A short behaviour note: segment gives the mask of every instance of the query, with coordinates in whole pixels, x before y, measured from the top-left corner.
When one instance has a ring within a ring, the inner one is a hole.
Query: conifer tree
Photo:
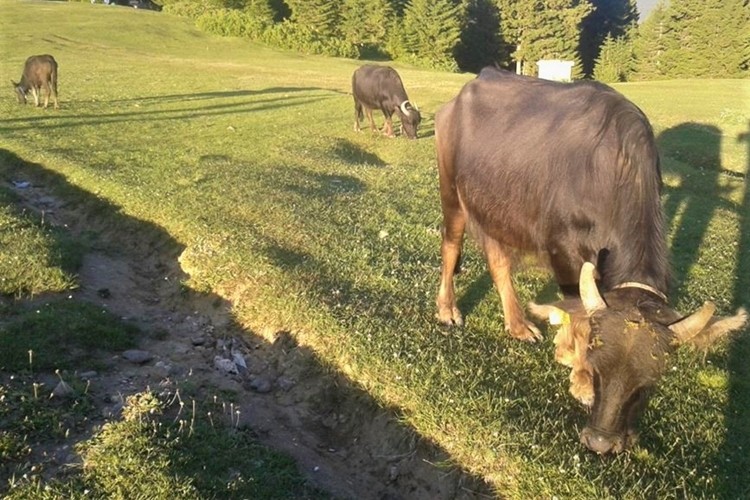
[[[580,72],[580,61],[578,54],[581,21],[588,15],[592,8],[588,0],[497,0],[500,13],[501,35],[506,42],[513,45],[512,59],[523,63],[523,74],[536,74],[536,62],[541,59],[562,59],[576,61],[574,76]]]
[[[667,10],[669,32],[668,49],[664,55],[665,64],[669,69],[668,77],[717,77],[740,76],[742,65],[748,61],[743,56],[743,48],[747,49],[749,40],[748,31],[750,24],[749,8],[745,0],[672,0]]]
[[[405,8],[403,20],[401,24],[401,46],[404,57],[436,67],[447,69],[456,69],[457,65],[454,58],[454,52],[460,40],[463,17],[462,6],[450,0],[413,0]]]
[[[386,38],[395,21],[395,14],[389,0],[344,0],[341,9],[341,31],[346,40],[358,46],[361,52],[367,48],[384,50]]]
[[[635,60],[631,41],[630,37],[624,36],[615,39],[611,35],[606,37],[601,49],[594,68],[593,75],[595,79],[606,83],[627,81],[632,73],[635,69]]]
[[[466,0],[466,21],[462,31],[461,40],[456,50],[456,61],[461,70],[473,72],[479,72],[483,66],[499,64],[507,65],[508,61],[499,36],[499,19],[497,6],[490,0]]]
[[[671,0],[668,4],[660,6],[641,27],[641,39],[638,43],[639,78],[717,78],[747,76],[750,60],[750,37],[747,30],[750,25],[750,7],[746,0]]]
[[[333,37],[339,35],[339,2],[328,0],[285,0],[291,11],[290,21],[302,30],[310,32],[323,37]]]
[[[634,42],[634,50],[637,63],[634,79],[650,80],[664,78],[666,73],[662,60],[666,47],[666,0],[662,0],[655,7],[649,16],[638,28],[638,34]]]
[[[599,56],[599,52],[607,36],[612,39],[610,43],[627,35],[638,22],[638,12],[635,0],[589,0],[592,4],[593,10],[583,21],[581,25],[581,38],[579,51],[584,75],[591,76],[595,61]]]

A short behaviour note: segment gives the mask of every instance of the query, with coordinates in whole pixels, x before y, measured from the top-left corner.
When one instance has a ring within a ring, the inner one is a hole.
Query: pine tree
[[[578,54],[581,21],[588,15],[592,8],[588,0],[497,0],[500,13],[501,35],[506,42],[515,46],[511,56],[523,64],[522,72],[526,74],[536,74],[536,62],[541,59],[562,59],[576,61],[575,77],[581,70]]]
[[[635,38],[634,47],[636,66],[635,79],[649,80],[662,78],[666,75],[662,60],[666,47],[665,40],[666,0],[662,0],[655,7],[648,17],[638,28],[638,34]]]
[[[499,18],[497,6],[490,0],[466,0],[466,22],[462,31],[461,40],[456,50],[456,61],[461,70],[473,72],[479,72],[483,66],[498,64],[509,64],[499,37]]]
[[[299,27],[301,31],[306,31],[322,37],[333,37],[339,35],[339,2],[330,0],[285,0],[291,10],[291,14],[290,21]]]
[[[750,59],[750,38],[747,33],[750,22],[750,7],[745,0],[671,0],[667,6],[663,6],[655,13],[658,17],[658,26],[649,18],[641,30],[643,40],[639,41],[638,52],[640,62],[638,74],[642,78],[656,77],[677,78],[712,78],[747,76]],[[654,65],[648,58],[658,52],[658,71],[654,72]],[[658,28],[658,45],[654,32]]]
[[[395,14],[389,0],[344,0],[341,10],[341,31],[345,39],[359,47],[361,52],[368,49],[373,50],[384,50],[386,38],[390,29],[395,23]]]
[[[413,60],[444,69],[456,69],[457,65],[454,58],[454,52],[460,40],[462,21],[462,6],[449,0],[414,0],[405,8],[401,29],[401,44],[404,56]]]
[[[583,21],[581,25],[581,38],[579,51],[582,63],[583,72],[587,77],[592,75],[595,60],[599,57],[599,53],[606,38],[618,39],[626,35],[638,21],[638,12],[635,0],[590,0],[594,9]]]
[[[595,79],[604,82],[623,82],[628,80],[631,74],[635,69],[635,59],[632,44],[629,37],[624,36],[617,38],[608,35],[602,45],[594,68],[593,75]]]

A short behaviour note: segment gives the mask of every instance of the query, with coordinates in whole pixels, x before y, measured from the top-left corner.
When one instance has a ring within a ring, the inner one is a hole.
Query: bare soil
[[[253,430],[263,444],[293,457],[303,475],[319,488],[338,498],[367,499],[421,499],[486,498],[495,497],[487,483],[451,464],[449,455],[398,421],[397,412],[377,405],[369,395],[341,376],[322,366],[310,350],[297,344],[288,332],[275,332],[268,338],[241,328],[232,320],[231,305],[218,297],[189,291],[182,285],[185,275],[179,264],[180,246],[159,231],[107,227],[108,222],[83,204],[68,202],[52,194],[42,180],[22,189],[15,188],[25,208],[43,214],[45,222],[61,226],[92,241],[79,273],[80,288],[73,293],[75,298],[94,303],[141,326],[144,331],[160,333],[144,336],[138,348],[150,355],[150,360],[138,364],[111,353],[102,362],[109,367],[91,378],[90,392],[101,409],[102,421],[91,421],[92,428],[109,418],[118,418],[118,402],[128,395],[164,385],[188,385],[202,394],[231,393],[241,425]],[[71,457],[71,443],[65,443],[60,450],[47,450],[47,469],[63,468]],[[231,353],[242,354],[248,369],[230,374],[217,368],[217,359],[231,359]]]

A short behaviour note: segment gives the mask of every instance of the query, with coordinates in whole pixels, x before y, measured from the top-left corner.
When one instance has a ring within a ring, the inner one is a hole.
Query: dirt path
[[[91,379],[91,390],[103,416],[116,415],[123,397],[153,387],[188,383],[207,394],[230,390],[234,395],[240,426],[250,427],[265,445],[294,457],[300,470],[313,484],[337,497],[359,499],[442,499],[491,497],[491,490],[484,482],[455,467],[436,467],[450,457],[398,422],[394,412],[377,406],[368,395],[340,376],[323,369],[309,349],[297,345],[290,334],[278,331],[269,339],[241,329],[233,320],[227,303],[217,297],[187,292],[181,284],[184,274],[179,265],[179,249],[151,234],[114,234],[92,215],[50,194],[43,184],[34,183],[22,189],[15,189],[25,207],[44,215],[44,221],[67,228],[74,234],[90,234],[91,227],[98,229],[90,251],[85,257],[79,276],[80,288],[73,296],[94,303],[117,315],[137,323],[147,332],[162,332],[144,339],[138,348],[146,353],[148,360],[137,364],[118,355],[104,361],[112,368]],[[229,362],[240,354],[247,368]]]

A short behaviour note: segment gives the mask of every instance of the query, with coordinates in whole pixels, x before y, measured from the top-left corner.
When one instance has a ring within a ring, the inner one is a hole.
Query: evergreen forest
[[[397,60],[425,67],[453,71],[477,72],[486,65],[493,65],[533,75],[537,72],[536,61],[543,59],[560,59],[574,61],[574,78],[594,78],[608,82],[655,79],[747,77],[750,69],[750,3],[746,0],[661,0],[646,19],[641,20],[635,0],[153,0],[166,12],[192,18],[201,30],[220,35],[244,37],[274,46],[305,53],[374,60]]]

